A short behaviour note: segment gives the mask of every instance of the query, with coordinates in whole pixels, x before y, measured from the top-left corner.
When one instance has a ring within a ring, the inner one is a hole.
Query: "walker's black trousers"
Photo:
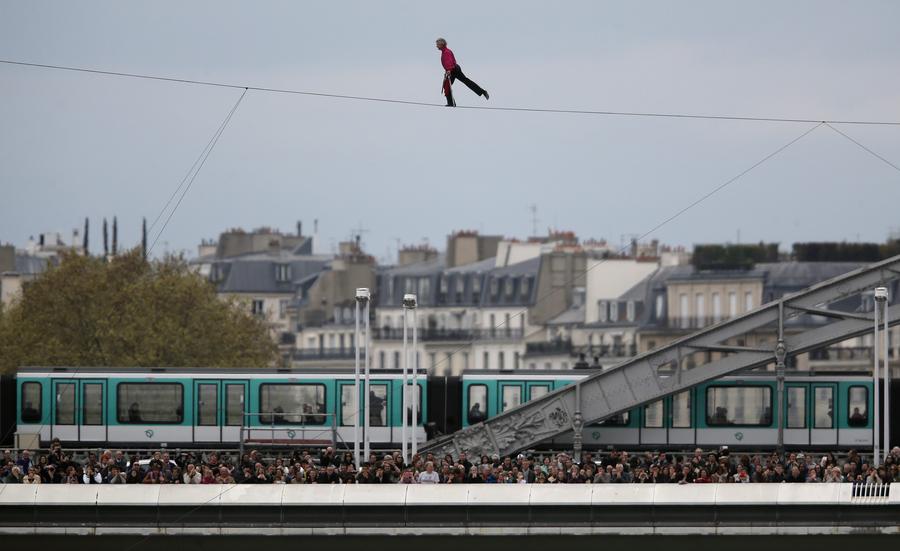
[[[479,85],[464,75],[459,64],[451,70],[450,78],[451,84],[457,79],[466,85],[470,89],[479,96],[483,96],[485,92]],[[455,106],[455,102],[452,96],[452,88],[447,95],[447,106]]]

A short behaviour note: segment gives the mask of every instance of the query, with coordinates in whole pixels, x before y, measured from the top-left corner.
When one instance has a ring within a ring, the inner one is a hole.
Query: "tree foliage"
[[[276,349],[263,322],[247,313],[235,300],[224,300],[217,296],[214,287],[202,277],[192,272],[182,259],[174,258],[151,262],[144,261],[140,250],[136,249],[107,262],[103,259],[72,254],[64,257],[59,265],[50,269],[24,288],[21,297],[0,314],[0,371],[11,372],[22,366],[203,367],[267,366],[277,361]]]
[[[753,268],[756,263],[765,262],[775,262],[779,261],[778,243],[761,243],[756,245],[750,244],[733,244],[721,245],[717,244],[701,245],[695,245],[692,258],[693,264],[697,270],[748,270]]]

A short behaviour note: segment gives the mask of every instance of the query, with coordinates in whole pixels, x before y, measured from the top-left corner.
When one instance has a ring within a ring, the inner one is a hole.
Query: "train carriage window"
[[[321,425],[326,423],[325,384],[299,383],[297,384],[266,384],[260,385],[260,409],[262,414],[260,418],[262,423],[279,425],[290,424]]]
[[[868,425],[868,388],[861,386],[851,386],[848,390],[848,425],[852,427],[864,427]]]
[[[631,412],[627,411],[620,414],[614,415],[605,419],[597,424],[599,426],[611,427],[622,426],[627,426],[630,422],[630,413]]]
[[[645,406],[644,411],[644,428],[663,428],[663,424],[664,400],[658,400]]]
[[[672,428],[687,428],[691,427],[691,400],[690,391],[683,391],[673,396],[672,403]]]
[[[341,422],[342,426],[349,426],[354,425],[356,414],[354,411],[354,407],[356,404],[354,398],[355,385],[347,384],[341,386]]]
[[[82,425],[103,425],[103,386],[99,383],[84,383],[83,388],[82,413]]]
[[[183,422],[184,416],[183,396],[184,392],[182,383],[118,383],[117,388],[117,419],[120,424],[179,424]]]
[[[54,424],[61,425],[75,425],[76,399],[76,383],[72,382],[70,383],[57,383],[56,388],[57,393],[56,400],[56,411]]]
[[[802,387],[788,387],[787,392],[787,419],[786,428],[806,428],[807,423],[806,418],[806,389]]]
[[[217,417],[218,409],[217,398],[218,400],[218,385],[213,383],[207,383],[203,384],[198,384],[197,422],[198,426],[216,426],[218,423]]]
[[[387,384],[370,384],[369,393],[369,397],[367,405],[369,412],[369,427],[382,427],[387,426],[388,420],[389,403],[388,388]]]
[[[544,396],[549,393],[549,387],[544,385],[535,385],[530,387],[529,392],[529,400],[534,400]]]
[[[506,411],[522,404],[522,390],[520,386],[504,386],[502,390],[502,407],[501,411]]]
[[[243,424],[244,394],[244,384],[226,384],[226,415],[225,424],[229,426],[239,426]]]
[[[486,385],[480,384],[468,386],[468,407],[467,418],[468,424],[476,424],[482,422],[486,419],[488,407],[488,402],[487,389]]]
[[[753,426],[770,426],[772,422],[772,395],[771,388],[766,386],[714,386],[706,389],[707,401],[706,419],[709,426],[730,426],[734,425]]]
[[[416,402],[417,420],[420,425],[422,422],[422,387],[418,385],[414,385],[417,391],[410,391],[410,396],[415,396]],[[411,402],[407,408],[407,424],[412,427],[412,404]],[[413,385],[409,385],[409,389],[413,389]],[[401,408],[402,410],[402,403]]]
[[[834,402],[833,398],[834,390],[830,387],[816,387],[814,391],[814,427],[819,429],[823,428],[830,429],[834,427],[833,418],[834,420]]]
[[[21,418],[23,423],[37,423],[41,422],[42,416],[42,385],[38,382],[24,382],[21,388]]]

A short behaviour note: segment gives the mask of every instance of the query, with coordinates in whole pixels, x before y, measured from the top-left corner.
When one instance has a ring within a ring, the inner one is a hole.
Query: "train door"
[[[667,441],[668,445],[695,445],[696,441],[696,425],[693,419],[693,401],[694,389],[689,389],[672,395],[669,399],[670,407],[669,425]]]
[[[500,393],[500,404],[499,413],[505,412],[522,404],[524,396],[524,382],[503,382],[501,381],[499,385]]]
[[[49,437],[71,442],[80,440],[78,420],[78,379],[66,378],[68,379],[52,379],[53,398],[51,406],[51,433]]]
[[[644,406],[641,411],[639,443],[643,445],[667,445],[666,415],[665,415],[667,399],[659,399]]]
[[[783,422],[784,432],[784,444],[790,446],[808,446],[810,442],[810,425],[808,400],[809,385],[798,383],[787,383],[785,387],[784,406],[785,418]]]
[[[836,409],[837,385],[833,383],[813,383],[811,387],[811,394],[812,408],[810,438],[810,444],[818,446],[836,446],[838,442],[838,431],[836,421]]]
[[[529,401],[537,399],[547,394],[551,391],[551,387],[552,383],[548,381],[549,382],[530,382],[526,383],[526,388],[527,392],[526,401]]]
[[[106,419],[106,380],[79,380],[79,424],[80,432],[79,439],[83,442],[107,442],[108,419]]]
[[[221,384],[221,396],[224,401],[222,409],[223,413],[222,423],[222,442],[240,442],[241,426],[249,426],[250,420],[246,414],[247,410],[247,399],[249,391],[249,381],[243,380],[224,380]]]
[[[222,442],[222,429],[220,418],[222,411],[220,404],[220,397],[222,385],[221,381],[199,379],[194,381],[194,419],[193,442]]]

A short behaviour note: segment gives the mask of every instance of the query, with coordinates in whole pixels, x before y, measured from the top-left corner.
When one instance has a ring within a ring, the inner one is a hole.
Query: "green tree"
[[[276,348],[263,322],[249,314],[236,300],[219,298],[210,283],[190,269],[183,259],[173,258],[151,262],[144,261],[138,248],[107,262],[102,258],[68,255],[24,289],[21,297],[0,313],[0,372],[11,372],[22,366],[199,367],[248,367],[273,365],[277,360]]]

